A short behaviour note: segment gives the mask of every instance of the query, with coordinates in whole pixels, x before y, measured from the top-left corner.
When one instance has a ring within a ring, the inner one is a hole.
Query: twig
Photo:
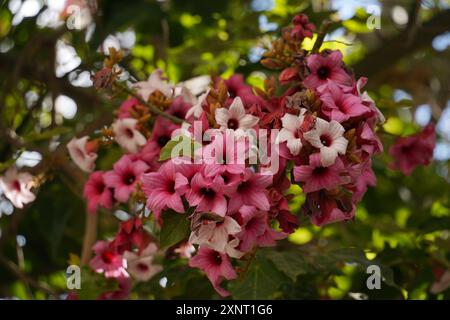
[[[149,103],[143,99],[135,92],[127,86],[117,81],[113,84],[124,92],[132,96],[137,99],[140,103],[146,106],[155,114],[159,115],[168,119],[177,124],[182,124],[184,120],[172,115],[166,113],[155,106]]]
[[[322,25],[318,33],[317,39],[316,40],[312,49],[312,53],[317,53],[319,50],[323,42],[325,37],[328,30],[332,24],[332,21],[330,20],[325,20],[322,24]]]
[[[13,273],[22,281],[27,284],[28,284],[33,287],[44,292],[49,295],[57,296],[57,292],[55,291],[51,288],[44,284],[37,281],[30,277],[21,270],[16,264],[9,260],[4,257],[5,256],[0,255],[0,263],[2,264]]]

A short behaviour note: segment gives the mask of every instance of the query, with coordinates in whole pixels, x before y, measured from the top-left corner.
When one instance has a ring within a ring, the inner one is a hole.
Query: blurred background
[[[2,173],[13,164],[41,179],[37,200],[19,211],[0,193],[0,298],[42,299],[65,290],[65,268],[80,254],[85,224],[85,204],[81,196],[85,176],[70,163],[64,146],[72,137],[93,133],[110,122],[121,99],[101,94],[92,88],[91,71],[101,68],[103,57],[111,46],[126,53],[122,65],[126,71],[123,77],[144,80],[156,68],[161,68],[173,83],[194,79],[200,86],[204,75],[219,75],[225,78],[240,72],[249,84],[259,88],[271,73],[258,63],[270,42],[297,12],[305,12],[318,27],[325,18],[333,22],[322,48],[340,49],[344,54],[344,60],[358,76],[369,77],[366,89],[388,119],[381,134],[386,151],[396,136],[414,134],[431,121],[437,124],[438,139],[432,165],[418,169],[409,177],[389,169],[390,158],[387,152],[375,160],[374,166],[378,181],[377,188],[369,190],[357,211],[355,222],[318,227],[305,225],[291,235],[284,251],[273,258],[272,264],[287,263],[284,267],[292,270],[288,280],[275,273],[268,277],[277,279],[276,283],[268,281],[259,298],[392,299],[450,299],[450,175],[450,0],[338,0],[320,1],[284,0],[137,0],[130,2],[114,0],[1,0],[0,5],[0,169]],[[156,280],[154,287],[141,288],[136,298],[209,298],[215,296],[208,284],[195,284],[198,273],[188,270],[178,281],[168,267],[166,277],[174,279],[170,291]],[[365,267],[371,260],[382,264],[386,271],[382,290],[367,290]],[[104,215],[99,224],[100,238],[117,230],[117,219],[112,215]],[[108,167],[117,155],[113,151],[101,158],[100,167]],[[299,193],[291,207],[296,214],[303,200]],[[344,248],[360,248],[360,256]],[[201,285],[203,290],[185,290]],[[237,298],[248,298],[243,291]],[[314,39],[304,45],[312,47]],[[447,284],[442,278],[447,271]]]

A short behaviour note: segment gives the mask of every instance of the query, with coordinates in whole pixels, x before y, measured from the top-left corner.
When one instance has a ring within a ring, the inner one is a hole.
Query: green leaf
[[[190,224],[188,218],[187,220],[188,214],[186,213],[178,213],[172,210],[164,211],[161,216],[163,220],[163,223],[160,234],[160,246],[163,248],[171,247],[189,236],[190,230]]]
[[[293,281],[295,282],[298,276],[310,272],[311,268],[308,262],[301,256],[301,252],[297,251],[286,251],[282,252],[271,250],[265,253],[265,256],[281,271],[286,275]]]
[[[159,161],[165,161],[178,156],[186,156],[192,158],[195,150],[201,145],[190,138],[185,136],[179,136],[174,139],[169,141],[161,150]]]
[[[238,300],[245,299],[259,300],[262,299],[274,299],[281,284],[286,281],[286,277],[277,269],[273,263],[261,255],[259,253],[253,262],[252,262],[243,279],[240,278],[229,283],[229,288],[233,298]]]

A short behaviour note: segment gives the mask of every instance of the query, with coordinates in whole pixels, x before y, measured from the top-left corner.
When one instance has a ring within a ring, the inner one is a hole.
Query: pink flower
[[[104,273],[105,277],[110,278],[117,278],[128,275],[125,269],[126,267],[126,260],[124,260],[121,254],[117,253],[115,249],[106,241],[97,241],[92,249],[95,253],[95,257],[91,259],[90,263],[90,267],[98,273]]]
[[[188,89],[183,88],[182,93],[182,94],[187,95],[184,93],[189,93],[189,97],[179,96],[174,99],[172,104],[167,111],[167,113],[177,117],[177,118],[181,119],[185,119],[185,117],[188,111],[191,107],[194,102],[196,102],[195,96],[192,96]],[[185,101],[187,100],[193,100],[191,101]]]
[[[277,143],[283,142],[287,142],[287,146],[291,154],[295,156],[299,154],[301,150],[302,146],[301,135],[302,137],[301,127],[303,123],[306,110],[302,108],[299,115],[297,116],[287,113],[281,118],[283,128],[280,131],[277,138]]]
[[[158,91],[165,95],[167,97],[171,97],[173,94],[173,86],[167,83],[163,77],[163,71],[158,69],[153,71],[147,80],[148,81],[141,81],[134,84],[133,87],[137,89],[137,92],[146,102],[150,96],[153,92]]]
[[[160,116],[159,115],[156,119],[153,129],[151,140],[157,144],[159,148],[163,148],[167,143],[167,142],[171,140],[172,134],[172,132],[180,127],[180,126],[175,124],[169,120]]]
[[[406,175],[410,175],[417,166],[430,164],[433,156],[433,151],[435,146],[436,138],[435,128],[434,124],[428,124],[420,133],[407,137],[403,137],[396,140],[395,144],[390,147],[389,154],[394,158],[394,162],[390,165],[394,169],[398,169]]]
[[[136,183],[141,180],[141,175],[146,172],[149,168],[147,164],[141,160],[134,160],[135,158],[129,155],[125,155],[118,161],[113,165],[113,171],[106,172],[104,175],[105,184],[109,187],[114,189],[114,195],[115,199],[121,202],[127,202],[131,194],[135,189]]]
[[[248,141],[243,135],[236,135],[233,130],[228,129],[224,132],[216,130],[209,130],[212,131],[207,133],[211,135],[212,142],[196,151],[196,157],[202,157],[203,163],[205,164],[204,169],[205,176],[212,177],[225,172],[232,174],[242,174],[245,170],[245,161],[249,153],[248,151],[249,147]]]
[[[334,196],[328,196],[325,191],[320,191],[307,194],[305,203],[302,208],[305,213],[310,216],[313,224],[319,226],[339,221],[346,221],[352,219],[354,216],[356,208],[351,199],[343,197],[337,198]]]
[[[326,167],[332,165],[335,161],[339,154],[346,154],[348,140],[342,136],[345,130],[341,124],[334,120],[328,122],[318,117],[316,120],[314,129],[303,134],[304,138],[313,146],[320,150],[320,158],[322,165]]]
[[[341,179],[340,174],[344,168],[342,161],[338,158],[336,158],[336,162],[332,165],[327,167],[323,166],[320,160],[320,155],[316,153],[309,156],[309,165],[295,166],[293,170],[295,181],[300,182],[304,182],[303,187],[302,186],[304,192],[309,193],[324,189],[330,190],[341,184]]]
[[[158,250],[157,246],[153,243],[150,243],[147,248],[142,251],[140,255],[133,252],[127,251],[123,254],[127,262],[127,270],[131,276],[139,281],[147,281],[149,280],[163,269],[162,266],[153,264],[154,260],[154,257]]]
[[[255,207],[245,205],[240,208],[236,218],[241,226],[242,231],[237,235],[241,242],[239,246],[239,250],[246,252],[250,251],[257,243],[257,238],[265,234],[267,223],[267,213],[259,210]]]
[[[10,167],[3,176],[0,177],[0,187],[3,191],[6,198],[11,201],[13,205],[17,208],[23,208],[24,205],[31,202],[35,200],[36,196],[30,191],[33,186],[33,177],[30,173],[24,172],[18,173],[16,167]]]
[[[132,283],[131,279],[127,276],[121,276],[115,279],[117,281],[118,285],[118,290],[114,291],[106,292],[102,294],[97,298],[100,300],[123,300],[127,299],[131,291],[132,287]]]
[[[346,121],[352,118],[360,116],[366,113],[370,112],[370,109],[363,104],[360,97],[349,93],[345,93],[334,81],[327,80],[326,88],[319,97],[322,102],[322,112],[327,116],[329,120],[335,120],[341,123]]]
[[[237,275],[227,255],[213,250],[209,248],[205,247],[200,247],[196,256],[192,257],[189,262],[189,266],[198,268],[204,271],[212,284],[215,290],[223,297],[228,296],[229,292],[224,289],[220,287],[220,282],[221,283],[223,279],[231,280],[237,278]]]
[[[262,210],[270,210],[270,204],[266,193],[266,189],[272,182],[272,175],[265,175],[254,173],[251,169],[247,169],[243,175],[242,179],[238,186],[235,193],[230,196],[229,204],[228,208],[228,212],[231,213],[238,211],[238,209],[244,205],[254,206]]]
[[[259,120],[257,117],[247,114],[246,113],[241,98],[236,97],[228,109],[224,108],[220,108],[216,109],[215,113],[215,117],[216,121],[220,126],[222,130],[228,129],[237,130],[239,129],[245,131],[252,128],[257,124]]]
[[[227,202],[223,192],[224,182],[221,176],[219,175],[213,178],[205,177],[200,171],[193,176],[191,183],[191,188],[187,194],[186,198],[190,205],[191,206],[196,206],[196,212],[211,212],[223,217],[227,211]]]
[[[142,148],[137,156],[140,160],[144,161],[149,167],[149,171],[155,171],[159,168],[161,164],[159,162],[160,148],[156,141],[148,140],[144,147]]]
[[[445,291],[446,290],[450,287],[450,269],[448,270],[443,270],[437,277],[435,274],[435,281],[430,288],[430,292],[433,294],[438,294]]]
[[[139,105],[139,100],[135,98],[129,98],[123,102],[120,107],[117,114],[118,118],[122,119],[127,118],[133,118],[132,114],[135,112],[135,108]]]
[[[137,153],[141,147],[146,144],[146,137],[135,128],[138,122],[136,119],[128,118],[126,119],[118,119],[112,124],[112,129],[115,135],[115,140],[126,152],[131,153]]]
[[[198,230],[192,232],[188,242],[194,244],[198,244],[201,246],[206,246],[218,252],[225,253],[229,240],[230,235],[235,235],[241,231],[241,227],[234,219],[229,216],[225,216],[222,221],[204,220]]]
[[[361,147],[361,149],[369,155],[373,155],[374,154],[383,152],[383,146],[380,140],[375,133],[368,123],[366,122],[363,126],[357,140]]]
[[[189,182],[187,177],[177,170],[184,165],[175,165],[172,159],[163,164],[157,172],[145,174],[142,179],[144,192],[147,197],[147,207],[154,212],[154,214],[158,217],[161,211],[166,208],[169,208],[181,213],[184,212],[184,208],[181,196],[184,195],[189,187]]]
[[[73,138],[67,145],[68,150],[71,158],[77,166],[81,169],[86,172],[92,172],[95,166],[95,161],[97,157],[96,153],[89,150],[88,145],[88,137],[86,136],[79,139]]]
[[[342,54],[340,51],[336,50],[325,56],[319,54],[315,54],[311,55],[307,58],[307,65],[310,70],[311,74],[304,80],[304,84],[307,88],[311,89],[315,89],[322,85],[327,83],[327,79],[332,80],[339,84],[350,86],[352,82],[352,78],[348,75],[342,67],[343,64],[342,59]]]
[[[108,209],[112,208],[113,195],[112,190],[107,187],[104,181],[104,173],[101,171],[96,171],[90,175],[88,180],[85,185],[83,194],[88,201],[88,212],[95,213],[99,206]]]

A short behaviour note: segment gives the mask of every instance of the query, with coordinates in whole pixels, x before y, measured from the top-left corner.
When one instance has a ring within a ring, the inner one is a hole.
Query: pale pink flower
[[[198,119],[200,117],[204,110],[203,109],[203,105],[206,101],[208,94],[209,96],[210,89],[207,90],[207,91],[199,96],[197,100],[187,112],[185,116],[185,119],[189,119],[189,118],[193,117],[196,119]]]
[[[142,182],[144,192],[147,197],[147,207],[158,217],[163,209],[169,208],[181,213],[184,212],[184,208],[181,196],[185,194],[189,187],[189,182],[187,177],[180,172],[177,171],[184,165],[175,165],[172,159],[161,166],[158,172],[154,172],[143,175]]]
[[[245,131],[255,126],[258,122],[259,118],[249,114],[246,114],[244,106],[240,97],[236,97],[233,101],[229,108],[220,108],[216,109],[215,113],[215,117],[216,121],[220,126],[222,130],[228,129]]]
[[[24,205],[31,202],[35,200],[36,196],[29,190],[33,187],[33,177],[30,173],[24,172],[18,173],[16,167],[11,167],[6,171],[4,175],[0,177],[0,187],[3,191],[5,197],[12,202],[13,205],[17,208],[23,208]]]
[[[432,285],[430,289],[430,292],[433,294],[438,294],[446,290],[450,287],[450,269],[445,271],[439,277]]]
[[[313,146],[320,150],[320,157],[322,165],[326,167],[332,165],[340,153],[342,155],[346,153],[348,141],[343,135],[345,130],[341,124],[334,120],[328,122],[318,117],[316,120],[314,129],[303,134],[304,138]]]
[[[167,97],[171,97],[173,94],[173,87],[171,84],[167,83],[165,78],[163,78],[163,71],[158,69],[153,71],[149,77],[146,81],[141,81],[134,84],[133,87],[137,89],[137,92],[146,102],[150,96],[153,92],[158,91],[165,95]]]
[[[338,157],[332,166],[324,166],[321,162],[319,153],[316,153],[309,156],[309,165],[295,166],[293,170],[295,181],[304,183],[302,188],[305,193],[309,193],[324,189],[330,190],[340,185],[342,181],[340,175],[344,168],[342,161]]]
[[[325,56],[319,54],[315,54],[311,55],[307,58],[307,65],[310,70],[311,74],[304,80],[304,84],[307,88],[311,89],[315,89],[322,85],[326,83],[328,79],[332,80],[339,84],[350,86],[352,82],[352,78],[348,75],[342,67],[343,65],[342,58],[342,54],[340,51],[336,50]]]
[[[221,283],[223,279],[231,280],[237,278],[237,274],[232,265],[227,255],[223,253],[218,252],[206,247],[200,247],[196,256],[192,257],[189,262],[189,266],[198,268],[204,271],[212,284],[215,290],[223,297],[228,296],[229,292],[224,289],[220,287],[220,282]]]
[[[306,113],[306,109],[302,108],[298,116],[292,114],[286,113],[281,119],[283,128],[280,131],[277,137],[277,143],[287,142],[287,146],[291,154],[295,156],[299,154],[301,150],[302,146],[301,135],[302,137],[301,126],[304,120],[304,114]]]
[[[150,243],[141,253],[139,256],[136,252],[125,251],[124,256],[127,262],[127,270],[133,278],[139,281],[147,281],[149,280],[163,269],[161,265],[154,264],[154,258],[158,250],[157,246],[153,243]]]
[[[370,112],[369,108],[363,104],[363,102],[359,96],[349,93],[345,93],[335,82],[328,80],[325,88],[319,97],[322,102],[322,112],[327,116],[329,120],[335,120],[341,123],[355,117],[361,116]]]
[[[208,247],[222,253],[226,252],[227,246],[229,242],[229,236],[234,235],[240,232],[241,228],[235,220],[229,216],[225,216],[222,221],[204,220],[198,230],[191,233],[189,240],[190,243]]]
[[[233,213],[239,210],[243,205],[254,206],[262,210],[270,210],[270,205],[266,191],[267,187],[272,183],[272,175],[265,175],[254,173],[251,169],[247,169],[243,175],[242,180],[237,187],[236,192],[230,196],[228,211],[229,213]]]
[[[107,187],[104,181],[104,173],[101,171],[97,171],[92,173],[91,173],[88,180],[85,184],[83,193],[85,198],[88,200],[88,211],[91,213],[95,213],[99,206],[100,207],[110,209],[112,206],[113,197],[113,193],[111,189]]]
[[[127,202],[131,194],[135,189],[136,184],[141,180],[141,176],[150,168],[145,162],[141,160],[137,160],[133,157],[129,155],[125,155],[113,165],[113,170],[105,173],[104,178],[105,184],[109,187],[114,189],[114,195],[115,199],[121,202]]]
[[[118,278],[123,276],[127,277],[129,275],[126,271],[126,261],[121,254],[118,253],[108,242],[104,241],[97,241],[93,247],[93,251],[95,252],[95,256],[91,260],[89,266],[98,273],[104,273],[105,277],[110,278]]]
[[[146,140],[145,136],[136,129],[136,127],[138,120],[130,118],[124,119],[118,119],[113,123],[112,127],[115,137],[116,142],[128,153],[135,153],[139,152],[140,148],[146,144]]]
[[[181,257],[190,259],[192,256],[192,255],[196,250],[194,246],[190,243],[187,241],[179,245],[174,251],[176,253]]]
[[[92,172],[95,166],[95,161],[97,157],[96,153],[89,150],[87,146],[89,136],[85,136],[78,139],[74,138],[67,144],[67,148],[72,159],[77,166],[82,170],[86,172]]]

